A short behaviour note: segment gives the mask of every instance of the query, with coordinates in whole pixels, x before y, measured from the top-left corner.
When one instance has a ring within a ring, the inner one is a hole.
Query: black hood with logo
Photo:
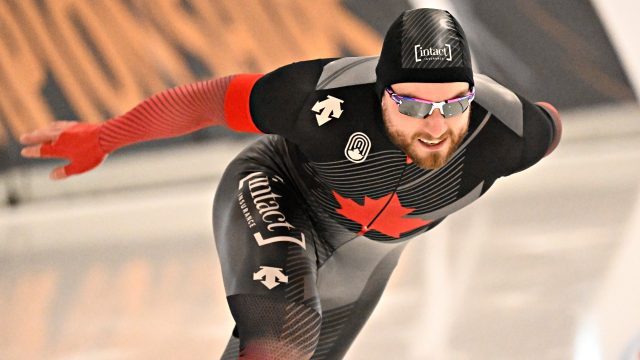
[[[474,82],[471,55],[463,29],[455,18],[447,11],[436,9],[421,8],[403,12],[391,25],[385,36],[379,61],[376,70],[377,81],[376,86],[377,94],[381,96],[386,86],[396,83],[409,82],[427,82],[434,83],[457,82],[466,82],[473,86]]]

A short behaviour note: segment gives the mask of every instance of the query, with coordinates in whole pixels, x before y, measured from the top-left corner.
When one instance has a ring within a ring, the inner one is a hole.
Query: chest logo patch
[[[360,163],[366,160],[367,157],[371,148],[371,142],[367,135],[361,132],[355,132],[350,136],[344,151],[346,158],[351,161],[355,163]]]
[[[326,100],[321,101],[317,101],[314,105],[311,110],[316,113],[316,118],[319,126],[321,126],[328,122],[334,118],[339,118],[343,112],[341,105],[344,101],[338,98],[328,95]]]

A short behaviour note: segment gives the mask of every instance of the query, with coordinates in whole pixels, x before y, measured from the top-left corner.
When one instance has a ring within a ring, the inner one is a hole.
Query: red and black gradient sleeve
[[[323,61],[307,61],[287,65],[265,75],[259,74],[239,74],[186,85],[163,91],[145,100],[127,113],[106,122],[100,132],[100,145],[106,154],[124,146],[134,143],[156,139],[180,136],[212,125],[225,125],[234,131],[278,134],[286,136],[296,136],[292,132],[302,104],[309,93],[313,92],[316,81],[322,70],[324,64],[334,59],[327,59]]]
[[[230,82],[225,95],[224,102],[224,117],[226,125],[233,130],[241,132],[250,132],[263,133],[255,124],[251,114],[250,98],[253,88],[256,83],[262,76],[261,74],[242,74],[234,77]]]
[[[109,153],[127,145],[150,140],[180,136],[212,125],[225,125],[234,130],[248,132],[260,132],[253,124],[249,109],[249,98],[253,85],[262,76],[259,74],[240,74],[203,81],[181,86],[163,91],[148,98],[123,115],[106,121],[101,127],[99,137],[99,143],[101,148],[105,153]]]

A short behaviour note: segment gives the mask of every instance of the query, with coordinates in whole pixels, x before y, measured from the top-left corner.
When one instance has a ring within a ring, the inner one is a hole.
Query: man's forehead
[[[451,82],[449,83],[397,83],[392,85],[393,90],[398,94],[411,97],[434,101],[440,101],[463,96],[467,94],[470,89],[469,84],[465,82]]]

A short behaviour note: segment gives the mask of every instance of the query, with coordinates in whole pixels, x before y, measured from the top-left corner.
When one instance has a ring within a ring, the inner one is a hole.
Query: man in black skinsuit
[[[159,94],[147,109],[143,103],[124,116],[90,128],[63,124],[49,134],[22,138],[23,144],[41,144],[25,149],[25,156],[67,156],[76,167],[56,170],[59,178],[88,170],[102,161],[108,152],[129,143],[177,134],[194,128],[157,132],[151,123],[167,120],[161,128],[176,126],[175,114],[186,114],[178,121],[216,116],[212,103],[224,101],[224,123],[234,130],[268,133],[240,153],[231,163],[222,178],[215,198],[213,216],[215,238],[223,273],[226,295],[236,326],[222,359],[341,359],[372,312],[408,240],[435,227],[450,214],[476,200],[489,189],[498,178],[526,169],[554,150],[560,138],[561,127],[557,111],[550,104],[530,102],[483,75],[473,73],[468,45],[459,23],[445,10],[418,9],[402,13],[386,33],[381,56],[314,60],[290,64],[265,75],[241,75],[209,82],[217,87],[192,87]],[[144,128],[133,139],[119,140],[120,136],[137,126]],[[95,144],[80,154],[78,144]],[[219,122],[202,123],[197,126],[223,124]],[[201,115],[196,108],[205,103]]]

